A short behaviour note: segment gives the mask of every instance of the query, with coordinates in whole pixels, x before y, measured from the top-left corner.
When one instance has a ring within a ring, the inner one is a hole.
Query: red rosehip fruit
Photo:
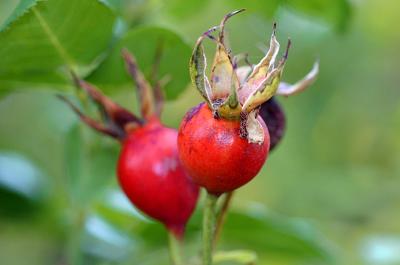
[[[194,185],[179,160],[177,150],[177,130],[165,127],[155,118],[142,127],[136,129],[129,133],[122,143],[122,148],[118,163],[118,178],[121,187],[132,203],[148,215],[164,224],[169,230],[174,232],[178,237],[182,235],[186,224],[192,213],[195,207],[198,196],[198,186]]]
[[[302,91],[314,81],[318,72],[318,63],[316,63],[312,71],[301,81],[293,85],[280,83],[291,42],[289,41],[285,52],[282,58],[276,62],[280,45],[275,36],[276,24],[274,24],[269,50],[257,65],[252,65],[238,68],[238,57],[231,55],[231,49],[226,46],[224,32],[225,25],[228,19],[243,10],[238,10],[227,15],[223,18],[219,26],[213,27],[201,35],[195,45],[190,62],[190,73],[192,82],[204,99],[207,104],[202,104],[194,108],[187,113],[179,129],[178,142],[179,155],[183,164],[187,169],[194,182],[203,187],[210,193],[216,195],[236,189],[247,183],[256,176],[267,158],[270,147],[270,133],[273,138],[272,146],[274,147],[281,137],[284,126],[284,117],[278,105],[273,105],[273,101],[268,102],[276,93],[287,96]],[[211,69],[210,80],[206,74],[207,61],[202,43],[207,37],[216,43],[216,52]],[[259,115],[260,107],[262,116],[267,111],[265,123]],[[272,126],[269,133],[266,124]],[[212,34],[219,30],[218,37]],[[262,104],[266,104],[263,110]],[[267,108],[272,105],[272,109]]]
[[[179,129],[178,144],[179,152],[182,163],[187,169],[194,182],[207,189],[208,192],[215,195],[234,190],[248,182],[255,177],[263,165],[267,157],[269,148],[269,135],[265,124],[259,116],[257,120],[261,125],[264,140],[260,143],[252,143],[247,140],[246,136],[242,135],[243,131],[240,120],[231,120],[214,118],[213,114],[208,105],[202,103],[188,112],[184,118]]]
[[[90,98],[98,104],[104,117],[104,122],[97,121],[85,115],[65,97],[60,97],[71,106],[85,124],[102,133],[115,138],[120,141],[122,147],[118,163],[117,173],[120,186],[133,205],[150,217],[155,219],[164,224],[168,230],[178,238],[182,237],[187,223],[197,204],[199,188],[191,179],[179,160],[177,148],[177,130],[163,126],[159,119],[162,107],[162,95],[160,82],[155,84],[154,93],[147,81],[139,70],[133,56],[126,51],[122,51],[128,70],[136,84],[142,117],[138,117],[114,102],[100,92],[97,88],[74,76],[77,86],[86,91]]]

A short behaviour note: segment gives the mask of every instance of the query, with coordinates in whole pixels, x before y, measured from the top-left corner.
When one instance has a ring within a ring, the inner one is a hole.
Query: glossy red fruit
[[[98,104],[103,118],[103,122],[97,121],[83,114],[77,107],[64,97],[61,98],[68,103],[79,116],[84,123],[96,130],[120,141],[122,148],[118,163],[117,174],[121,188],[132,203],[145,214],[161,222],[178,238],[182,238],[187,223],[196,205],[199,191],[199,187],[192,182],[179,160],[177,148],[177,131],[162,125],[159,120],[162,107],[162,101],[161,85],[156,82],[154,91],[138,68],[134,57],[125,50],[123,54],[128,70],[136,84],[138,91],[138,95],[142,117],[137,117],[132,113],[120,106],[104,95],[96,88],[90,84],[75,77],[75,81],[78,87],[86,91],[90,98]]]
[[[262,126],[264,133],[264,141],[261,143],[250,143],[247,138],[241,135],[241,124],[240,120],[216,119],[207,104],[202,103],[188,112],[183,120],[179,130],[178,145],[180,159],[195,183],[206,188],[208,192],[217,195],[234,190],[248,182],[255,177],[263,165],[267,157],[269,148],[269,135],[265,124],[259,116],[257,119]]]
[[[118,175],[120,186],[133,204],[148,215],[166,225],[169,230],[174,232],[178,237],[182,235],[187,221],[190,217],[195,207],[198,195],[198,187],[189,179],[178,158],[177,149],[177,131],[173,129],[167,128],[161,125],[158,119],[154,119],[141,128],[136,129],[126,137],[122,144],[122,148],[118,164]]]

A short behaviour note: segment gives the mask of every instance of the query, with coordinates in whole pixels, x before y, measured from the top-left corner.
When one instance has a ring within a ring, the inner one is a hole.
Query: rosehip
[[[237,57],[233,57],[229,49],[225,44],[224,30],[226,21],[232,16],[243,10],[239,10],[226,15],[218,26],[212,28],[200,36],[196,43],[190,62],[190,73],[192,81],[207,103],[194,108],[187,113],[179,129],[178,142],[179,155],[183,164],[187,169],[194,182],[207,189],[209,193],[216,195],[236,189],[247,183],[258,174],[268,155],[270,143],[270,137],[265,123],[258,115],[260,106],[274,96],[277,92],[281,94],[292,94],[303,88],[289,86],[280,88],[281,77],[287,57],[290,45],[290,39],[282,59],[275,63],[280,46],[275,36],[275,23],[270,41],[270,47],[266,55],[257,65],[249,67],[247,72],[237,67]],[[212,66],[210,80],[206,75],[206,58],[202,43],[206,37],[212,40],[217,44],[216,52]],[[218,37],[212,36],[213,32],[219,31]]]
[[[109,99],[93,86],[75,77],[75,81],[78,87],[84,89],[88,94],[100,107],[105,115],[105,123],[98,122],[85,115],[66,98],[62,97],[74,110],[85,124],[102,133],[118,139],[121,143],[122,147],[118,163],[117,173],[120,186],[128,198],[136,207],[149,216],[163,223],[169,231],[179,238],[183,235],[186,224],[194,209],[198,198],[198,186],[193,183],[178,158],[177,145],[177,131],[162,125],[158,118],[162,109],[161,85],[157,82],[153,95],[151,87],[137,67],[134,57],[125,50],[123,54],[129,72],[135,81],[141,106],[142,118],[138,117]]]
[[[184,118],[179,131],[178,144],[181,158],[184,165],[187,169],[194,182],[201,186],[206,188],[212,194],[218,195],[224,192],[231,191],[243,185],[252,179],[258,172],[264,163],[268,153],[269,147],[269,135],[265,124],[259,116],[257,120],[262,127],[262,131],[264,139],[261,144],[249,142],[245,136],[241,136],[241,124],[240,120],[215,119],[211,110],[206,104],[202,103],[188,112]]]

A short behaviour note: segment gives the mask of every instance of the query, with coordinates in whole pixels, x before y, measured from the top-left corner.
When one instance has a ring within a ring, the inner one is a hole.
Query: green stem
[[[203,260],[203,265],[212,265],[212,247],[214,235],[215,226],[216,218],[216,204],[218,197],[214,195],[207,193],[206,200],[204,208],[203,223]]]
[[[173,232],[168,232],[169,240],[169,251],[171,260],[173,265],[183,265],[182,258],[181,247],[181,242],[176,236]]]
[[[219,211],[217,215],[217,219],[216,223],[215,234],[213,240],[213,249],[215,249],[217,243],[220,237],[222,230],[222,228],[225,222],[226,216],[232,200],[233,194],[234,192],[232,191],[225,194],[224,200],[222,203],[221,209]]]

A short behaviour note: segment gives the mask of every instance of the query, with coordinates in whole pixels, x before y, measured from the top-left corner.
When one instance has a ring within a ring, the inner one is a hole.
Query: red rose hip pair
[[[122,147],[118,163],[117,173],[120,186],[131,202],[139,209],[149,216],[161,222],[178,238],[182,237],[187,222],[196,206],[199,188],[191,180],[179,160],[177,150],[177,131],[162,125],[159,120],[162,104],[161,90],[159,82],[155,86],[154,94],[149,84],[144,78],[143,74],[138,70],[135,59],[125,50],[123,54],[128,70],[136,84],[141,107],[141,112],[143,117],[139,118],[109,99],[93,86],[75,77],[76,85],[85,90],[91,98],[99,105],[106,117],[104,123],[96,121],[85,115],[66,98],[62,97],[75,111],[84,123],[96,130],[119,140]]]

